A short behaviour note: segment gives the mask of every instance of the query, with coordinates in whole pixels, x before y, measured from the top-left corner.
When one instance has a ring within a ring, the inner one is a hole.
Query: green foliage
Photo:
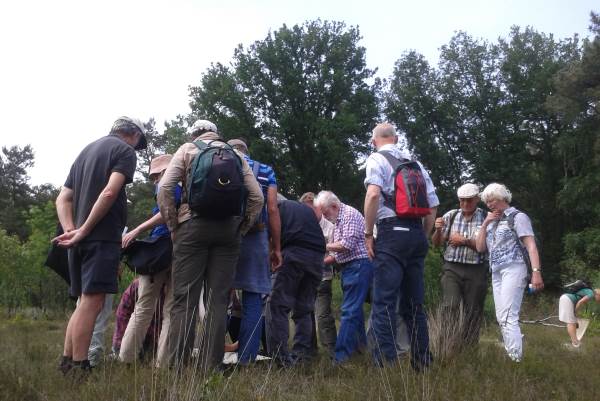
[[[361,38],[358,28],[348,27],[342,23],[316,20],[292,27],[284,26],[246,48],[240,45],[235,51],[231,65],[213,64],[203,76],[199,86],[191,88],[192,113],[188,118],[188,123],[197,117],[207,118],[216,123],[225,138],[242,137],[248,142],[251,156],[274,167],[282,190],[293,198],[308,190],[331,189],[351,203],[358,204],[362,194],[362,175],[358,170],[358,161],[368,150],[369,133],[378,115],[378,101],[379,81],[370,84],[375,72],[366,67],[365,48],[357,44]]]
[[[552,77],[562,68],[579,58],[578,37],[556,41],[553,37],[528,28],[521,30],[515,26],[507,39],[493,43],[475,39],[463,32],[458,32],[441,50],[438,68],[431,67],[423,57],[415,52],[407,53],[397,61],[385,100],[385,112],[406,135],[409,147],[430,170],[442,202],[441,211],[456,207],[455,189],[462,183],[469,181],[485,185],[494,181],[504,183],[511,189],[516,206],[527,212],[534,221],[534,226],[543,243],[542,262],[546,272],[545,278],[554,283],[558,280],[563,217],[556,213],[556,200],[560,187],[562,157],[556,150],[560,136],[566,128],[553,112],[547,110],[543,105],[556,88]]]

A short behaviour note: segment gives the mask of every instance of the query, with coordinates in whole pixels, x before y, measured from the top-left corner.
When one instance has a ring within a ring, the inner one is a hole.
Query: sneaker
[[[580,348],[581,344],[581,343],[574,344],[572,343],[573,342],[563,343],[563,347],[569,350],[577,350]]]

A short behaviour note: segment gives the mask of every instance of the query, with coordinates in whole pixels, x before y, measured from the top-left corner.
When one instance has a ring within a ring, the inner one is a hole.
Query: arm
[[[187,145],[182,145],[174,155],[159,184],[159,190],[157,196],[157,203],[164,222],[167,226],[172,234],[172,236],[178,225],[178,214],[177,207],[174,195],[177,184],[183,181],[185,174],[185,163],[184,156],[185,152],[184,147]],[[182,202],[187,201],[182,199]]]
[[[59,221],[65,233],[72,231],[75,227],[73,220],[73,190],[69,188],[63,186],[56,200],[56,208]]]
[[[443,217],[442,217],[435,219],[435,230],[432,236],[432,242],[434,246],[438,247],[442,245],[444,245],[442,244],[448,240],[447,235],[444,235],[445,222]]]
[[[575,315],[579,311],[581,307],[587,303],[588,303],[591,298],[588,296],[584,296],[579,300],[575,306]]]
[[[269,220],[269,230],[272,253],[271,258],[272,268],[276,269],[280,267],[282,263],[281,248],[281,223],[279,211],[277,204],[277,186],[269,186],[267,193],[267,209]]]
[[[423,226],[426,236],[429,236],[433,228],[435,220],[437,213],[437,205],[436,207],[432,207],[430,210],[430,214],[424,217],[423,222]]]
[[[535,238],[532,236],[525,236],[521,238],[528,253],[531,264],[532,269],[540,269],[541,266],[537,246],[535,242]],[[535,290],[539,290],[543,289],[544,285],[541,272],[540,270],[532,272],[531,283]]]
[[[475,242],[475,247],[478,253],[482,253],[487,251],[486,237],[487,233],[487,226],[494,221],[498,220],[501,216],[501,212],[494,211],[496,212],[488,212],[488,213],[481,227]]]
[[[364,208],[365,224],[365,232],[371,234],[365,238],[366,240],[367,251],[370,259],[374,259],[374,240],[372,235],[379,204],[379,198],[381,195],[381,187],[370,183],[367,188],[367,192],[365,198]]]
[[[248,192],[246,208],[246,213],[243,221],[240,227],[240,232],[244,236],[254,223],[260,213],[264,203],[264,199],[261,188],[247,162],[242,157],[243,173],[244,184]]]
[[[158,225],[163,223],[164,219],[160,213],[157,213],[149,219],[142,223],[134,229],[127,233],[122,239],[122,248],[126,248],[133,240],[139,236],[139,234]]]
[[[100,194],[93,206],[91,211],[85,222],[78,228],[55,238],[54,240],[59,246],[66,247],[72,247],[86,237],[93,229],[99,221],[103,218],[114,203],[120,191],[125,183],[126,177],[121,173],[117,172],[113,172],[110,176],[107,184]]]
[[[339,242],[330,243],[326,245],[326,250],[329,252],[343,252],[348,250],[342,243],[342,242],[337,241]]]

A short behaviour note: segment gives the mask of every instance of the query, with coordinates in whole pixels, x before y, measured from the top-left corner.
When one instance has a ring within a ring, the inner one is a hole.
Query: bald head
[[[396,132],[395,128],[392,124],[385,122],[387,123],[381,123],[376,126],[373,130],[373,138],[395,138],[396,136]]]

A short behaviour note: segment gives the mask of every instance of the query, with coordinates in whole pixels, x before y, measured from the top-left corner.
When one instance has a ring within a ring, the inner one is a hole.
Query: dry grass
[[[267,363],[233,371],[224,375],[203,376],[198,370],[188,369],[178,376],[167,370],[155,370],[149,364],[129,366],[108,362],[93,372],[92,377],[82,385],[75,385],[57,372],[55,368],[61,349],[64,321],[28,320],[0,320],[0,400],[91,400],[149,400],[270,400],[487,400],[593,400],[600,391],[600,369],[597,358],[600,341],[593,329],[579,352],[568,351],[561,346],[567,339],[564,329],[523,324],[525,336],[525,358],[521,364],[512,363],[496,344],[497,328],[491,324],[486,328],[479,346],[458,351],[452,343],[450,333],[444,341],[435,343],[445,327],[433,316],[430,320],[433,350],[437,357],[433,367],[425,374],[415,374],[405,359],[395,366],[379,369],[371,364],[367,355],[359,355],[343,367],[334,367],[324,355],[312,364],[288,370],[281,370]]]

